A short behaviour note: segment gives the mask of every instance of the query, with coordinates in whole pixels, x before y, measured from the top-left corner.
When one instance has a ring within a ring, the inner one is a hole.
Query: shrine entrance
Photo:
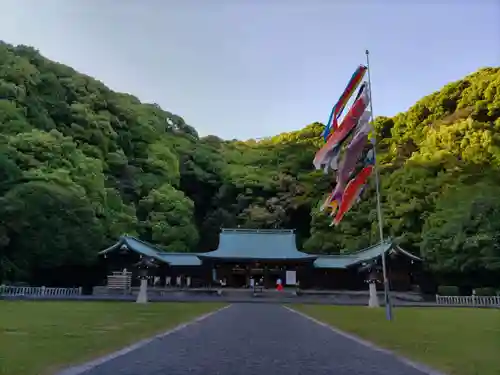
[[[283,286],[296,286],[296,281],[303,274],[302,270],[312,267],[309,263],[303,264],[295,262],[271,261],[262,262],[251,260],[253,261],[235,263],[231,262],[214,261],[213,266],[216,271],[216,281],[225,280],[226,287],[239,288],[250,288],[252,285],[252,278],[254,284],[257,283],[267,289],[274,289],[278,279],[281,279]],[[294,273],[293,284],[287,283],[287,271],[291,271]]]

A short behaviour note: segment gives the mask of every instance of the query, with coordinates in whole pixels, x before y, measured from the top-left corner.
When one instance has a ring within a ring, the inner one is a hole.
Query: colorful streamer
[[[371,117],[371,112],[366,110],[361,118],[351,141],[345,150],[344,157],[339,166],[338,178],[340,183],[346,184],[348,179],[362,155],[368,141],[368,135],[371,129],[369,122]]]
[[[354,169],[348,178],[350,180],[347,186],[355,179],[362,174],[363,170],[369,167],[374,167],[375,163],[375,154],[373,148],[370,148],[365,154],[363,158],[363,164],[359,167]],[[347,187],[345,187],[343,182],[339,181],[337,184],[335,193],[332,193],[332,195],[336,201],[337,206],[341,207],[340,206],[343,200],[349,198],[346,195]],[[359,192],[353,198],[347,210],[344,214],[351,209],[353,205],[359,201],[361,195],[365,189],[366,185],[366,181],[360,188]],[[331,225],[334,225],[333,221]],[[341,219],[340,217],[339,223]]]
[[[335,132],[331,134],[327,141],[323,146],[316,154],[313,163],[316,169],[325,168],[326,173],[331,166],[337,166],[340,149],[343,143],[355,128],[365,112],[370,101],[369,90],[368,85],[364,85],[360,90],[359,96]]]
[[[337,208],[340,206],[345,187],[350,178],[353,174],[357,163],[360,159],[366,146],[370,129],[369,120],[372,112],[366,111],[361,118],[352,140],[346,150],[344,158],[340,164],[339,171],[337,178],[337,183],[334,190],[330,193],[321,206],[319,211],[325,211],[330,207],[332,216],[335,213]],[[369,157],[365,157],[365,165],[374,164]]]
[[[320,211],[326,211],[324,210],[331,209],[333,213],[339,207],[342,196],[342,192],[338,185],[335,188],[328,196],[325,200],[320,208]]]
[[[329,207],[330,207],[332,202],[333,196],[333,192],[329,194],[323,203],[320,207],[320,212],[326,211],[325,210]]]
[[[352,207],[357,200],[363,188],[374,169],[374,165],[369,165],[364,167],[358,175],[348,183],[345,189],[340,206],[334,219],[332,223],[334,226],[338,225],[344,216]]]
[[[338,225],[346,214],[360,198],[367,185],[368,179],[375,169],[375,159],[374,144],[368,143],[368,137],[371,131],[370,121],[372,117],[372,113],[368,108],[371,98],[370,86],[365,82],[361,83],[368,68],[361,64],[353,74],[337,103],[333,106],[328,121],[322,134],[325,143],[316,154],[313,163],[317,170],[323,169],[326,174],[331,170],[337,171],[335,187],[320,206],[320,211],[329,211],[330,216],[334,217],[331,225]],[[358,89],[352,106],[339,124],[339,119],[353,94]],[[348,143],[344,150],[343,146]]]
[[[338,101],[333,107],[330,116],[323,133],[323,137],[325,141],[327,141],[332,132],[336,131],[338,127],[338,120],[342,113],[346,105],[353,93],[354,93],[361,82],[367,70],[367,67],[363,65],[360,65],[353,74],[346,87],[340,97]]]

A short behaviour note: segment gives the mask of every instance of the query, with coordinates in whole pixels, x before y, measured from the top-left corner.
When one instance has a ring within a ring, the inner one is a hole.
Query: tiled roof
[[[161,253],[159,255],[163,261],[167,262],[172,266],[198,266],[202,264],[202,262],[196,254],[192,253]]]
[[[210,252],[202,253],[174,253],[166,252],[150,244],[129,236],[122,236],[116,244],[98,253],[105,254],[123,247],[140,254],[167,263],[172,266],[198,266],[202,264],[202,259],[255,260],[296,260],[313,261],[314,268],[342,269],[375,259],[383,253],[399,252],[415,260],[421,260],[420,258],[402,249],[391,241],[386,242],[352,253],[344,255],[315,255],[297,251],[295,240],[295,233],[291,230],[257,230],[235,229],[223,229],[220,236],[220,241],[218,249]]]
[[[298,251],[296,247],[296,242],[295,233],[291,230],[257,230],[235,229],[222,229],[218,249],[210,252],[198,254],[201,258],[220,259],[250,259],[273,260],[314,260],[317,256]]]
[[[372,260],[384,253],[399,252],[415,260],[421,260],[420,258],[402,249],[391,241],[381,243],[353,253],[342,255],[321,255],[314,261],[314,267],[319,268],[344,268]]]
[[[171,253],[165,252],[155,246],[142,241],[130,236],[122,236],[116,244],[100,252],[99,254],[105,254],[109,252],[114,251],[124,246],[128,249],[144,256],[150,257],[173,266],[197,266],[201,265],[201,261],[197,256],[197,254],[191,253]]]

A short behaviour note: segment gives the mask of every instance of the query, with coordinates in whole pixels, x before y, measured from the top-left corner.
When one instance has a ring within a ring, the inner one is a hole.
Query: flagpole
[[[380,190],[380,177],[376,152],[376,136],[374,126],[373,98],[372,94],[371,77],[371,72],[369,58],[369,50],[365,50],[368,77],[368,81],[370,97],[371,120],[373,133],[372,136],[373,148],[375,163],[374,167],[375,171],[376,192],[377,204],[377,210],[378,222],[380,239],[380,243],[382,246],[384,241],[383,232],[383,225]],[[390,296],[390,291],[387,273],[387,269],[385,252],[383,245],[381,255],[382,263],[383,278],[384,292],[384,297],[386,316],[387,320],[391,321],[393,317]]]

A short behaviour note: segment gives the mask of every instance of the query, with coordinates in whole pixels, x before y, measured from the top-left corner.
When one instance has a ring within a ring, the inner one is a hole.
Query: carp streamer
[[[327,123],[325,129],[323,133],[323,137],[326,142],[331,133],[337,129],[337,122],[343,111],[347,103],[352,95],[356,90],[361,82],[367,70],[367,67],[363,65],[360,65],[353,74],[346,87],[339,99],[337,103],[333,106]]]
[[[320,211],[330,211],[330,216],[335,217],[330,225],[338,225],[345,215],[360,198],[375,167],[375,161],[373,147],[368,141],[369,134],[372,129],[370,122],[373,113],[368,109],[370,102],[370,88],[367,82],[362,82],[364,76],[367,71],[367,66],[361,65],[355,71],[338,101],[332,109],[329,120],[321,137],[325,140],[324,144],[317,152],[313,161],[314,168],[318,170],[323,169],[325,173],[336,171],[335,187],[327,197],[320,207]],[[358,92],[351,107],[340,123],[338,121],[348,102],[358,88]]]

